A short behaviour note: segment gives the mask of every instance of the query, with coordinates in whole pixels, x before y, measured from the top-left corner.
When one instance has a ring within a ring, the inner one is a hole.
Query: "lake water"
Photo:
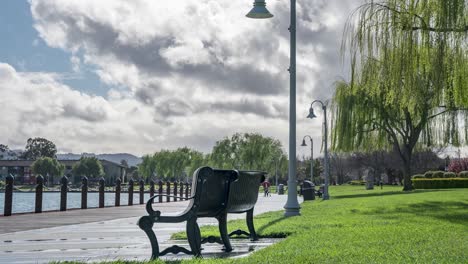
[[[12,213],[34,212],[35,208],[35,193],[13,192],[13,204]],[[60,192],[43,192],[43,201],[42,210],[47,211],[60,210]],[[81,208],[81,193],[77,192],[69,192],[67,195],[67,209],[77,208]],[[87,203],[88,208],[94,208],[99,206],[99,192],[87,193],[88,202]],[[105,206],[115,206],[115,193],[105,193]],[[120,205],[128,205],[128,193],[121,193],[120,198]],[[4,211],[4,204],[5,194],[0,192],[0,215],[3,215]],[[133,199],[133,204],[139,204],[139,194],[134,192]],[[144,199],[145,203],[150,197],[149,193],[145,193]]]

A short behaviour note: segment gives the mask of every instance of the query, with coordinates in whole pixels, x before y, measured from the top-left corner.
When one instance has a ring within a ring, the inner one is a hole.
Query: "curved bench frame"
[[[154,199],[160,196],[159,194],[152,197],[146,202],[146,210],[148,215],[140,218],[137,225],[144,231],[150,240],[152,251],[151,259],[155,259],[166,254],[171,253],[176,254],[181,252],[187,254],[192,254],[197,257],[201,257],[201,239],[200,230],[197,222],[197,218],[202,217],[214,217],[219,221],[220,233],[222,228],[226,228],[226,208],[229,192],[230,184],[237,179],[237,172],[233,170],[214,170],[209,167],[201,167],[194,172],[192,187],[192,195],[188,198],[190,202],[186,210],[180,214],[175,216],[162,216],[160,211],[155,211],[152,207]],[[190,250],[176,245],[170,247],[161,252],[159,250],[159,245],[155,234],[153,230],[154,223],[175,223],[187,221],[186,228],[187,238],[190,246]],[[210,197],[208,185],[213,183],[218,184],[224,188],[223,192],[224,196],[214,197]],[[223,234],[221,237],[224,244],[229,242],[229,237]],[[177,196],[168,196],[172,198]]]

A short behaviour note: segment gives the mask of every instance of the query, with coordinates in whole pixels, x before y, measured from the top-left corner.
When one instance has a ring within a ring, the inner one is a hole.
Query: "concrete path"
[[[138,218],[146,214],[143,205],[127,207],[80,210],[75,210],[64,212],[52,212],[48,213],[15,215],[10,217],[0,217],[0,263],[46,263],[52,261],[59,261],[72,260],[93,262],[98,261],[123,259],[128,260],[148,260],[151,252],[148,238],[136,225]],[[253,243],[247,240],[233,240],[235,250],[231,253],[222,253],[220,245],[204,245],[203,256],[208,257],[212,256],[225,257],[242,256],[278,241],[262,239],[258,242]],[[260,195],[254,214],[260,214],[265,212],[282,210],[287,198],[286,195],[279,196],[275,195],[266,198]],[[155,229],[161,250],[170,245],[174,241],[168,241],[171,234],[185,229],[185,223],[176,223],[172,224],[156,224]],[[173,214],[186,208],[187,202],[182,202],[157,204],[153,207],[160,209],[163,214]],[[201,225],[218,223],[215,219],[202,218],[197,222]],[[245,218],[245,214],[230,214],[229,219]],[[181,254],[175,256],[171,254],[166,258],[171,259],[188,257]],[[185,241],[177,243],[182,246],[186,245]]]

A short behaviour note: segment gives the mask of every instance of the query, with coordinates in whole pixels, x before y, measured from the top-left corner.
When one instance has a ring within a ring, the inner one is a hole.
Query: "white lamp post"
[[[289,151],[288,186],[288,194],[287,201],[284,207],[285,209],[285,216],[293,216],[300,215],[300,207],[298,202],[297,193],[296,164],[296,0],[290,0],[291,5],[290,25],[289,29],[290,33],[290,65],[289,69],[290,77],[290,90],[289,125]],[[270,18],[274,16],[266,9],[265,0],[255,0],[254,7],[246,16],[250,18]]]
[[[306,117],[312,119],[316,117],[317,117],[314,112],[313,108],[313,104],[317,102],[317,103],[321,103],[324,114],[324,137],[323,135],[324,145],[325,151],[324,152],[325,158],[324,156],[325,174],[325,183],[324,187],[323,200],[329,200],[329,194],[328,190],[329,182],[329,168],[328,163],[329,165],[328,154],[328,147],[327,142],[328,144],[327,138],[328,138],[327,117],[327,105],[323,103],[323,102],[319,100],[314,100],[311,104],[309,111],[309,115]]]

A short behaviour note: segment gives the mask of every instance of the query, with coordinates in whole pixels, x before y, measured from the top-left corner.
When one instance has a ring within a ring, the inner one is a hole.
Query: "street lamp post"
[[[278,168],[279,164],[282,159],[282,156],[281,156],[276,159],[274,157],[273,161],[275,162],[275,181],[276,191],[278,194]]]
[[[327,105],[323,103],[323,102],[319,100],[314,100],[311,104],[307,118],[313,119],[313,118],[317,117],[314,112],[313,108],[313,104],[316,103],[320,103],[322,107],[324,114],[324,134],[323,138],[324,144],[324,151],[325,179],[325,183],[324,187],[323,200],[329,200],[329,194],[328,190],[329,182],[329,168],[328,163],[329,165],[328,148],[328,140],[327,115]]]
[[[305,137],[304,135],[303,141],[301,145],[302,146],[307,146],[306,142],[305,141],[306,138],[308,137],[310,139],[311,147],[311,182],[313,182],[313,165],[314,161],[313,154],[313,140],[311,136],[310,135],[306,135]]]
[[[278,179],[277,181],[278,173],[278,164],[279,163],[275,162],[275,184],[277,194],[278,192]]]
[[[296,164],[296,0],[290,0],[290,25],[289,29],[290,33],[290,66],[288,70],[290,74],[290,94],[289,117],[289,148],[288,181],[288,194],[287,201],[284,207],[285,209],[284,216],[295,216],[300,215],[300,207],[298,202],[297,193]],[[246,16],[250,18],[270,18],[274,16],[266,9],[266,6],[265,0],[255,0],[254,7]]]

